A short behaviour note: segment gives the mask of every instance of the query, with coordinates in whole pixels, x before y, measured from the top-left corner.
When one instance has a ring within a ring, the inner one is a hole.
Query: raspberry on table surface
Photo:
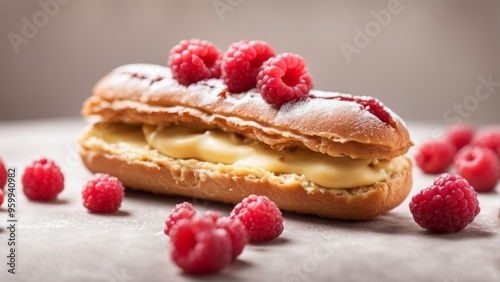
[[[232,244],[232,250],[231,255],[233,260],[242,253],[244,247],[248,241],[248,235],[245,226],[238,219],[234,219],[227,217],[216,211],[211,210],[207,211],[200,215],[196,211],[189,202],[182,202],[184,203],[177,204],[173,210],[169,215],[165,223],[165,227],[164,231],[166,235],[170,235],[171,231],[180,220],[195,220],[194,218],[198,219],[201,217],[205,220],[209,220],[214,223],[213,227],[225,229],[228,232],[230,240]]]
[[[439,232],[460,231],[473,221],[476,216],[480,211],[479,204],[476,193],[466,180],[460,176],[446,173],[436,178],[433,184],[417,193],[412,198],[409,207],[415,221],[418,225],[432,232]]]
[[[230,235],[226,229],[216,225],[212,218],[202,215],[196,215],[188,219],[180,219],[171,229],[170,234],[172,249],[171,256],[175,263],[187,273],[196,274],[206,274],[219,272],[229,264],[232,260],[232,243]]]
[[[446,131],[445,137],[447,141],[451,143],[455,146],[457,151],[459,150],[466,145],[470,143],[474,135],[474,129],[471,125],[463,123],[458,123],[449,127]]]
[[[485,128],[476,133],[474,137],[472,138],[471,145],[474,146],[485,147],[490,149],[496,153],[497,153],[499,158],[500,158],[500,127],[493,127],[489,128]]]
[[[168,236],[172,227],[181,219],[189,219],[193,217],[196,213],[196,212],[190,202],[184,202],[183,203],[177,204],[173,210],[169,215],[165,223],[164,233]]]
[[[477,192],[489,192],[494,190],[500,178],[500,161],[496,153],[486,147],[465,146],[455,155],[454,166],[458,174],[466,179]]]
[[[0,206],[1,206],[4,200],[4,192],[1,188],[0,190]]]
[[[3,190],[7,182],[7,171],[3,162],[1,158],[0,161],[0,190]]]
[[[41,201],[49,201],[54,200],[57,196],[64,188],[64,177],[59,167],[55,163],[55,162],[46,158],[42,158],[32,162],[26,167],[22,176],[23,192],[30,200]]]
[[[107,174],[97,173],[87,182],[82,191],[83,205],[92,212],[99,213],[111,213],[115,212],[120,208],[124,195],[124,188],[121,182],[115,177]]]
[[[248,237],[248,233],[246,228],[240,220],[236,218],[224,217],[220,217],[216,222],[216,226],[224,228],[229,234],[232,244],[232,258],[233,260],[241,254],[245,246],[248,242],[249,238]]]
[[[247,230],[250,242],[262,242],[272,240],[278,237],[283,231],[284,227],[282,214],[277,205],[266,196],[260,196],[253,194],[244,199],[238,204],[235,207],[231,213],[230,218],[238,218],[243,224]]]
[[[207,211],[203,214],[204,216],[209,218],[213,220],[215,222],[219,219],[223,217],[224,216],[220,213],[216,211],[212,210],[209,210]]]
[[[417,149],[414,157],[417,165],[425,173],[429,174],[433,174],[444,173],[452,163],[455,155],[456,149],[454,145],[449,142],[445,140],[430,140],[422,143]]]

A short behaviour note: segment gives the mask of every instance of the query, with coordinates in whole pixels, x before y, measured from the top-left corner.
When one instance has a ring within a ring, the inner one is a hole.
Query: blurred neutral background
[[[165,65],[170,48],[182,39],[199,38],[211,41],[224,51],[230,43],[243,39],[258,39],[267,41],[273,45],[277,53],[288,52],[298,53],[305,58],[316,88],[377,97],[407,120],[431,120],[443,123],[454,122],[459,119],[477,123],[500,123],[500,1],[445,0],[441,1],[382,0],[372,1],[214,0],[152,1],[44,0],[32,1],[0,0],[0,120],[31,119],[78,116],[82,103],[91,93],[92,86],[102,76],[119,65],[139,62]]]

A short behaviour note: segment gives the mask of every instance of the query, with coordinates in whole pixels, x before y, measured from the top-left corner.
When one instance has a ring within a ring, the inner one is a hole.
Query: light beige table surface
[[[18,184],[25,165],[37,158],[44,156],[54,159],[61,167],[65,176],[65,189],[54,203],[40,203],[28,201],[18,185],[16,199],[16,275],[11,275],[7,270],[10,231],[6,228],[8,216],[5,201],[0,210],[0,281],[253,281],[428,281],[451,282],[478,281],[500,281],[500,192],[478,195],[482,210],[474,222],[461,232],[445,234],[431,234],[419,227],[412,219],[408,206],[409,197],[396,209],[371,221],[359,222],[345,222],[285,213],[285,230],[279,239],[265,244],[248,245],[240,257],[219,274],[207,276],[191,276],[183,274],[170,258],[168,239],[162,232],[166,217],[176,203],[188,200],[200,211],[211,209],[228,214],[233,206],[189,198],[153,196],[149,194],[127,191],[120,212],[110,215],[89,214],[82,205],[80,194],[81,187],[91,175],[81,163],[76,151],[76,140],[85,123],[78,119],[55,119],[39,121],[0,122],[0,156],[7,166],[17,168]],[[417,143],[429,137],[436,127],[431,125],[408,123],[412,139]],[[434,176],[426,176],[414,167],[414,184],[410,196],[432,183]]]

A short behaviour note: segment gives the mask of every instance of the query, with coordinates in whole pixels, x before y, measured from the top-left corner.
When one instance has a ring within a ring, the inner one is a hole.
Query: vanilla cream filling
[[[377,182],[386,180],[390,174],[401,171],[406,164],[404,157],[397,157],[390,160],[376,160],[354,159],[347,157],[334,157],[304,149],[299,149],[292,151],[277,151],[260,142],[244,140],[235,134],[212,130],[198,131],[183,126],[162,126],[144,125],[141,132],[140,127],[121,127],[110,130],[98,130],[99,137],[106,142],[121,146],[128,146],[138,148],[150,146],[168,157],[179,159],[195,159],[203,161],[269,171],[278,174],[283,173],[303,175],[311,181],[326,188],[351,188],[373,184]]]

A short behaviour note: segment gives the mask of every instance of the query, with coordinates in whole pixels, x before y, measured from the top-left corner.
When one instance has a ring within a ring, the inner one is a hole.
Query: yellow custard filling
[[[303,175],[311,181],[326,188],[351,188],[368,185],[387,179],[391,173],[401,171],[407,163],[403,156],[387,160],[377,160],[355,159],[348,157],[334,157],[304,149],[298,149],[291,151],[277,151],[258,141],[245,140],[234,134],[215,130],[197,131],[186,127],[174,125],[170,126],[160,126],[146,125],[138,127],[108,124],[97,124],[91,130],[87,136],[96,136],[110,145],[130,147],[137,149],[150,147],[169,157],[177,159],[195,159],[208,162],[269,171],[278,174],[282,173]],[[107,130],[103,130],[102,126],[108,126]]]

